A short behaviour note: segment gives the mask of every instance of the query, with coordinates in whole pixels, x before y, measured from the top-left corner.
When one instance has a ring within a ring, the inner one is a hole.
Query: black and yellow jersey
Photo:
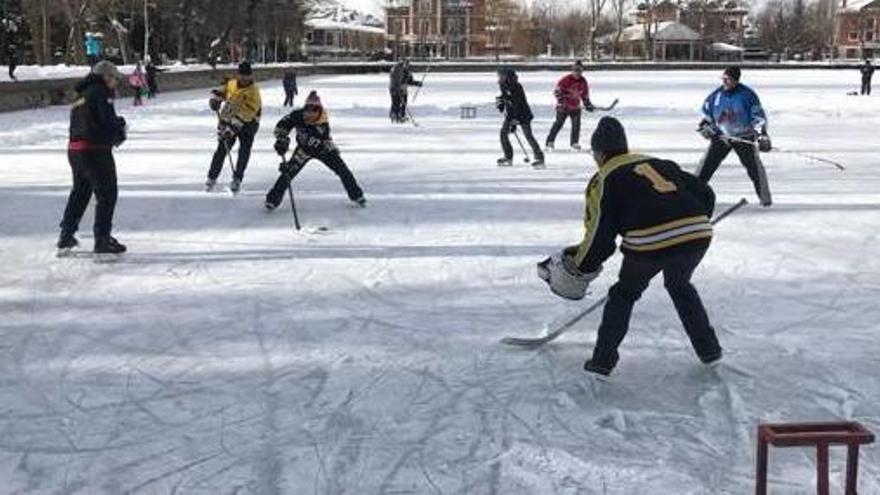
[[[636,154],[623,154],[615,157],[604,163],[590,181],[586,191],[585,236],[580,244],[566,250],[573,255],[578,267],[585,272],[594,272],[615,252],[617,235],[622,237],[621,251],[628,255],[651,256],[663,255],[692,246],[707,245],[713,236],[710,220],[714,207],[715,198],[712,189],[693,175],[683,170],[674,162]]]

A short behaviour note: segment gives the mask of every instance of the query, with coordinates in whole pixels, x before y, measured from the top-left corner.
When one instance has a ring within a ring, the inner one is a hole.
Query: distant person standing
[[[866,59],[864,63],[860,68],[861,78],[861,95],[870,95],[872,88],[872,79],[875,69],[870,60],[871,59]]]
[[[8,67],[8,72],[10,80],[17,81],[17,79],[14,74],[19,62],[17,50],[15,44],[9,44],[6,49],[6,55]]]
[[[695,174],[703,181],[708,183],[720,165],[732,150],[738,155],[741,164],[745,167],[763,207],[772,206],[772,197],[766,172],[759,153],[772,151],[772,144],[767,129],[767,117],[757,94],[750,88],[740,82],[741,69],[735,65],[725,70],[722,77],[722,84],[707,97],[703,104],[703,118],[698,127],[698,132],[706,139],[710,141],[710,145]]]
[[[116,169],[112,148],[122,144],[126,138],[126,121],[116,114],[113,103],[117,86],[122,77],[117,68],[109,61],[101,61],[94,66],[88,76],[76,86],[77,98],[71,109],[68,151],[68,156],[73,178],[73,184],[60,226],[61,232],[56,246],[61,257],[79,244],[75,236],[81,219],[92,196],[96,198],[94,221],[94,253],[122,254],[127,248],[111,236],[112,224],[118,193]]]
[[[392,122],[399,123],[406,122],[409,118],[407,107],[408,93],[408,86],[422,86],[421,82],[415,80],[412,73],[410,62],[407,58],[398,62],[392,69],[390,75],[390,83],[389,88],[391,99],[391,104],[390,117]]]
[[[572,72],[564,77],[558,82],[554,92],[557,101],[556,110],[556,119],[546,140],[546,147],[552,150],[555,146],[555,139],[567,119],[571,119],[571,131],[570,144],[572,149],[580,151],[581,118],[583,109],[592,113],[595,109],[590,100],[589,85],[583,74],[585,67],[579,59],[573,65]]]
[[[135,70],[129,77],[129,83],[134,90],[134,106],[143,106],[143,95],[147,88],[146,76],[143,69],[142,63],[138,60]]]
[[[544,154],[533,134],[531,126],[533,115],[524,90],[518,79],[516,72],[512,69],[501,69],[498,74],[498,82],[501,93],[496,99],[496,108],[505,115],[500,132],[500,140],[504,156],[497,161],[498,166],[512,166],[513,150],[509,135],[516,132],[517,126],[521,129],[526,140],[533,150],[534,156],[533,168],[544,168]]]
[[[285,72],[283,79],[283,87],[285,95],[284,107],[294,107],[294,99],[298,92],[297,77],[295,72],[293,70]]]
[[[102,59],[103,44],[102,39],[102,35],[99,33],[93,33],[89,32],[85,34],[85,41],[84,43],[87,60],[90,66],[92,67]]]
[[[152,61],[151,57],[147,56],[145,59],[146,64],[145,68],[147,87],[147,95],[149,99],[154,98],[159,92],[159,88],[157,75],[162,72],[166,72],[166,69],[158,68]]]

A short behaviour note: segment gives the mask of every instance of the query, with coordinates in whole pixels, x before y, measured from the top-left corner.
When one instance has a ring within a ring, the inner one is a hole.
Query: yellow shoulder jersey
[[[260,120],[261,114],[261,97],[260,90],[256,82],[246,86],[240,86],[238,80],[233,78],[228,81],[224,89],[226,104],[221,114],[221,119],[234,122],[237,120],[241,125]]]
[[[615,252],[617,235],[622,237],[621,250],[626,254],[651,256],[692,245],[708,243],[712,236],[711,216],[714,208],[714,194],[710,187],[691,174],[681,169],[674,162],[636,154],[623,154],[608,160],[591,179],[586,191],[585,234],[581,243],[571,248],[576,263],[583,272],[594,272]]]

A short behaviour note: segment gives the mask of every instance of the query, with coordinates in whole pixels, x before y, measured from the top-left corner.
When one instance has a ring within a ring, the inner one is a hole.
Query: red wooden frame
[[[813,446],[817,447],[817,495],[829,495],[829,472],[828,453],[830,445],[843,445],[847,446],[846,495],[857,495],[857,482],[859,451],[860,445],[874,443],[875,435],[857,422],[831,422],[821,423],[762,424],[758,426],[757,443],[757,464],[756,495],[767,495],[767,481],[769,445],[782,448]]]

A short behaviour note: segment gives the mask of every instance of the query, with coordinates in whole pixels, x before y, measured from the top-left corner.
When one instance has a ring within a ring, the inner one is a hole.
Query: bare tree
[[[617,59],[621,36],[625,27],[625,22],[626,12],[630,5],[630,0],[611,0],[611,7],[615,31],[612,47],[612,60],[616,61]]]

